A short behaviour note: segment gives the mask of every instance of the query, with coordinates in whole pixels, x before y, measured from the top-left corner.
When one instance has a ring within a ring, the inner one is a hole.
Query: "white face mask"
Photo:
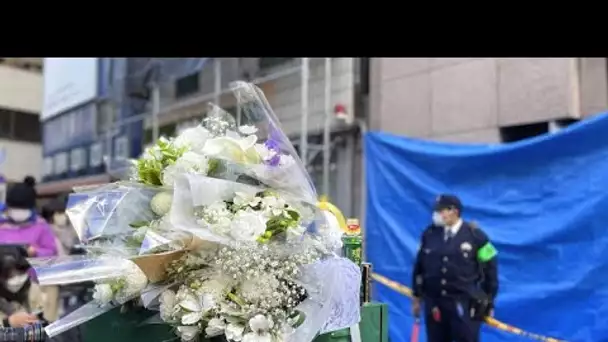
[[[67,225],[67,221],[68,222],[66,214],[62,213],[55,213],[53,216],[53,220],[54,224],[59,226],[63,226]]]
[[[12,220],[15,222],[23,222],[27,220],[31,217],[32,213],[33,212],[29,209],[8,209],[7,212],[7,216]]]
[[[443,227],[444,225],[445,227],[445,223],[440,213],[435,211],[434,213],[433,211],[432,220],[434,225]]]
[[[29,278],[29,274],[23,274],[21,275],[17,275],[12,277],[7,280],[6,285],[7,290],[13,293],[16,293],[20,291]]]

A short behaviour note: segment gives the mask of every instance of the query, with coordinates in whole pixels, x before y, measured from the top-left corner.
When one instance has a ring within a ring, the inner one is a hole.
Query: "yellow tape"
[[[565,342],[565,341],[528,332],[497,320],[492,317],[485,317],[485,323],[499,330],[522,336],[538,341],[551,342]],[[388,287],[393,290],[410,298],[413,298],[413,293],[411,289],[399,283],[376,273],[372,273],[372,278],[376,281]]]

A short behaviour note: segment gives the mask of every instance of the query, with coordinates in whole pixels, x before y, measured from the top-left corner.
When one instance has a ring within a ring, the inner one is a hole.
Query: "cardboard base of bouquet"
[[[145,320],[158,313],[139,308],[132,308],[122,314],[118,308],[84,324],[82,328],[83,342],[154,342],[179,341],[169,326],[162,324],[142,324]],[[360,328],[361,342],[388,342],[388,308],[386,304],[378,303],[367,303],[362,306]],[[349,342],[351,338],[348,329],[338,331],[318,336],[314,342]],[[222,337],[211,339],[200,338],[199,342],[209,341],[216,342],[225,341]]]
[[[182,251],[167,252],[165,253],[139,256],[131,259],[143,272],[151,283],[157,283],[166,279],[167,268],[173,261],[177,260],[187,252],[184,250]]]

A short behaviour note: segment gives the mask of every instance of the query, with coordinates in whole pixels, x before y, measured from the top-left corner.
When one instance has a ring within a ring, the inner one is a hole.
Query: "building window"
[[[539,123],[535,123],[513,126],[500,127],[501,138],[503,143],[509,143],[535,137],[541,135],[549,133],[549,122],[543,122]]]
[[[180,78],[176,80],[175,89],[175,97],[180,98],[188,96],[197,93],[199,90],[199,75],[200,74],[196,73],[191,75]]]
[[[41,128],[38,115],[31,113],[4,109],[0,109],[0,138],[37,143],[41,143]]]
[[[286,63],[294,59],[295,58],[259,58],[258,63],[258,67],[261,69],[266,69],[275,67]]]

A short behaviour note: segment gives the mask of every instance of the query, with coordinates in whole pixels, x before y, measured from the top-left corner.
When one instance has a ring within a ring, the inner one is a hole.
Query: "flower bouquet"
[[[316,208],[316,192],[304,167],[291,144],[282,131],[262,92],[251,83],[237,82],[230,86],[247,124],[238,126],[230,114],[213,104],[199,126],[188,129],[175,138],[162,138],[133,163],[130,179],[96,188],[79,191],[70,196],[68,214],[78,235],[89,252],[84,257],[37,260],[34,267],[41,285],[57,285],[88,281],[96,282],[93,301],[48,326],[46,332],[52,337],[130,301],[136,301],[159,314],[143,324],[169,324],[184,342],[219,336],[228,341],[283,341],[310,342],[319,334],[351,326],[359,322],[359,292],[361,277],[359,268],[347,259],[339,257],[340,229],[334,217]]]

